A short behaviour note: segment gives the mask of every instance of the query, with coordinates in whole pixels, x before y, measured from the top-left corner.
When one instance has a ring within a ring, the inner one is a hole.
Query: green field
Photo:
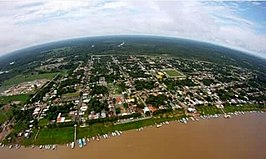
[[[80,92],[76,91],[78,92],[71,93],[67,93],[62,95],[62,98],[66,98],[79,97],[80,96]]]
[[[0,104],[6,104],[13,101],[20,101],[23,105],[29,98],[29,94],[19,94],[21,95],[6,96],[0,96]]]
[[[49,124],[49,120],[45,118],[40,120],[39,119],[38,126],[40,127],[44,127],[48,125]]]
[[[182,73],[174,69],[166,69],[162,71],[164,72],[170,77],[177,77],[184,76]]]
[[[18,75],[12,78],[5,81],[4,80],[3,86],[8,86],[15,85],[21,83],[35,80],[40,79],[51,79],[57,74],[59,73],[45,73],[43,74],[36,74],[30,75],[32,74],[22,75]]]
[[[27,145],[34,144],[40,145],[41,144],[62,144],[67,143],[73,141],[74,137],[74,127],[65,127],[63,128],[44,128],[40,130],[38,136],[36,140],[34,140],[35,136],[37,132],[37,129],[32,135],[30,139],[26,139],[22,142]]]
[[[110,83],[108,84],[109,92],[114,95],[118,95],[121,94],[122,91],[120,87],[119,86],[112,83]]]

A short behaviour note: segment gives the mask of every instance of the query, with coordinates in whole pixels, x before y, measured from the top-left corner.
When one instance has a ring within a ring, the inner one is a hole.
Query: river
[[[71,149],[65,146],[60,146],[55,150],[41,150],[38,148],[20,148],[19,150],[4,148],[0,148],[0,158],[3,159],[84,159],[139,159],[146,159],[150,158],[154,159],[173,158],[182,158],[193,159],[198,158],[211,159],[215,158],[216,159],[248,159],[252,158],[261,159],[266,159],[266,153],[265,149],[266,145],[266,113],[250,113],[244,115],[234,116],[230,119],[219,118],[215,119],[195,121],[187,124],[183,124],[176,122],[172,122],[168,125],[164,125],[160,128],[150,127],[146,128],[142,131],[138,132],[135,130],[125,131],[120,137],[112,137],[107,139],[103,139],[98,142],[94,141],[90,142],[86,147]]]

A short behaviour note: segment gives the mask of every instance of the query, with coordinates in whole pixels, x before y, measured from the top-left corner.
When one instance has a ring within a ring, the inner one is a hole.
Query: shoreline
[[[232,116],[233,119],[235,116],[243,116],[251,114],[263,114],[266,112],[262,111],[250,111],[242,112],[244,111],[241,111],[237,112],[229,112],[226,114],[230,116],[230,117],[226,117],[222,114],[208,115],[204,115],[197,117],[199,118],[191,117],[182,118],[178,120],[171,120],[158,123],[154,125],[150,125],[142,127],[136,129],[132,129],[121,131],[117,131],[117,129],[114,133],[116,133],[117,134],[113,135],[113,132],[106,134],[94,136],[89,138],[84,137],[85,141],[86,139],[86,143],[83,147],[79,147],[78,142],[78,138],[75,142],[75,147],[71,149],[71,143],[59,144],[55,144],[39,145],[31,145],[26,146],[24,145],[19,145],[18,149],[17,147],[16,149],[16,143],[14,146],[14,143],[10,149],[10,145],[5,145],[4,148],[1,144],[0,146],[0,150],[3,149],[7,149],[13,151],[19,150],[22,149],[36,149],[44,151],[55,151],[63,147],[65,147],[71,150],[80,149],[81,149],[91,144],[97,143],[103,140],[107,140],[109,139],[124,136],[121,134],[134,131],[140,132],[148,128],[159,128],[164,127],[164,125],[180,124],[183,125],[194,123],[197,123],[206,120],[222,119],[226,120],[230,120],[231,116]],[[39,147],[42,146],[42,148]],[[47,146],[47,148],[44,147]],[[82,139],[84,138],[79,138]],[[48,145],[49,145],[49,149],[48,146]],[[54,148],[52,147],[55,146]]]
[[[69,159],[75,158],[79,159],[88,158],[104,158],[115,159],[119,158],[136,159],[134,158],[145,159],[149,158],[158,159],[164,158],[166,154],[171,158],[186,158],[191,159],[196,157],[201,158],[226,158],[230,159],[239,158],[251,158],[264,159],[266,156],[264,149],[266,138],[265,134],[266,130],[265,126],[266,122],[266,118],[265,114],[259,113],[245,113],[245,115],[233,116],[231,120],[222,118],[217,118],[214,120],[204,120],[196,122],[190,122],[187,124],[181,124],[175,121],[171,121],[169,125],[165,125],[159,128],[149,126],[140,132],[133,130],[126,131],[119,137],[113,137],[98,141],[89,142],[86,147],[72,149],[63,145],[59,145],[57,149],[52,151],[36,148],[26,148],[22,147],[17,150],[10,150],[8,147],[0,148],[1,157],[5,158],[20,159],[33,159],[37,158],[42,159],[56,159],[60,158]]]

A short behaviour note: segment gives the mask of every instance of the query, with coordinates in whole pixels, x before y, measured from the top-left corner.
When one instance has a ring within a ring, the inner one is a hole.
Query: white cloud
[[[262,57],[266,57],[266,45],[266,36],[255,32],[253,28],[257,24],[237,15],[236,11],[239,7],[237,2],[229,6],[222,3],[210,3],[193,1],[189,2],[159,2],[153,1],[149,2],[131,1],[128,2],[124,1],[62,1],[42,1],[38,2],[32,1],[24,2],[0,2],[0,55],[21,48],[41,43],[68,38],[101,35],[130,34],[149,34],[179,37],[184,37],[218,43],[223,45],[227,45],[245,50],[251,51],[255,54]]]

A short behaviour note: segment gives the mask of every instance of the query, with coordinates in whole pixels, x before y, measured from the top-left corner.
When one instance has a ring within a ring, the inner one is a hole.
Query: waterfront
[[[96,141],[90,142],[86,147],[71,149],[65,146],[59,146],[57,150],[41,150],[38,148],[20,148],[19,150],[4,148],[0,149],[1,158],[24,159],[31,159],[35,158],[44,159],[52,159],[91,158],[125,158],[129,159],[142,158],[148,158],[159,159],[167,157],[168,158],[242,158],[266,158],[266,153],[264,149],[266,141],[266,115],[261,113],[251,113],[243,115],[234,116],[230,119],[226,119],[222,118],[190,122],[187,124],[181,124],[175,121],[170,123],[169,125],[163,125],[161,128],[149,127],[140,132],[134,130],[126,131],[119,137],[112,137],[108,139],[103,139],[98,142]]]

